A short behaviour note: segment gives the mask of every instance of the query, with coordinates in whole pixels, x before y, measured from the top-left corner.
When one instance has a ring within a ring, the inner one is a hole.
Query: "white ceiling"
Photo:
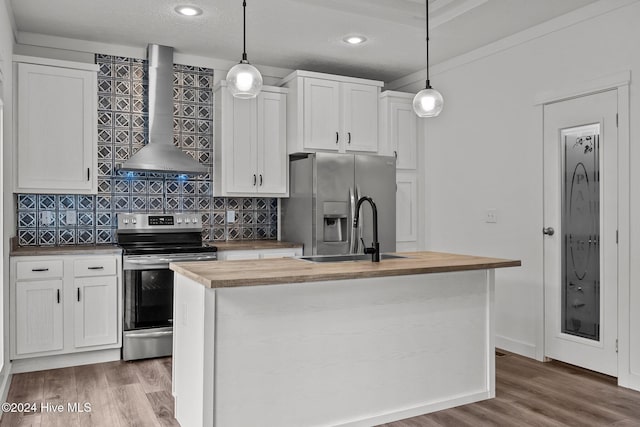
[[[247,52],[251,63],[291,69],[300,69],[392,81],[425,67],[424,0],[247,0]],[[242,51],[242,0],[10,0],[18,31],[144,48],[149,42],[172,46],[180,53],[238,61]],[[431,29],[430,52],[432,65],[482,46],[596,1],[592,0],[429,0]],[[193,18],[178,16],[173,10],[177,4],[193,4],[204,10],[203,15]],[[340,41],[346,34],[367,35],[369,42],[357,48]]]

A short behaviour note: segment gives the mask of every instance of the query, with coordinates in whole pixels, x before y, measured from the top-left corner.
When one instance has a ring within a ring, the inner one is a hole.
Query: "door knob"
[[[543,234],[551,236],[555,233],[554,229],[551,227],[546,227],[544,228],[543,229]]]

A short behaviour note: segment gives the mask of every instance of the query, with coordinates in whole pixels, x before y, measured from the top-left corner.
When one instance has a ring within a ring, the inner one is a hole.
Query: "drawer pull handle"
[[[32,272],[44,272],[49,271],[49,268],[36,268],[32,269]]]
[[[348,132],[348,144],[351,144],[351,132]]]
[[[79,303],[80,299],[80,289],[78,286],[77,291],[77,300]]]
[[[57,301],[57,303],[60,304],[60,289],[57,289],[57,295],[56,293],[57,297],[56,295]]]
[[[91,267],[88,267],[89,270],[102,270],[105,268],[102,266],[95,266]]]
[[[339,142],[339,134],[340,133],[336,132],[336,146]]]

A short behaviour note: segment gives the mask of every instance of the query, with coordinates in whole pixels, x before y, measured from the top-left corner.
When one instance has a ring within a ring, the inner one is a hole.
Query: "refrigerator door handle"
[[[363,239],[363,231],[362,231],[364,227],[364,215],[361,214],[359,217],[359,220],[357,232],[357,237],[356,252],[359,253],[360,251],[359,245],[361,240]],[[356,186],[356,203],[362,196],[360,186]],[[363,244],[363,250],[365,246]]]
[[[354,191],[354,189],[350,187],[349,192],[350,219],[351,223],[349,224],[350,228],[349,239],[349,249],[350,253],[357,253],[358,240],[356,230],[353,226],[353,221],[355,217],[355,209],[356,201]]]

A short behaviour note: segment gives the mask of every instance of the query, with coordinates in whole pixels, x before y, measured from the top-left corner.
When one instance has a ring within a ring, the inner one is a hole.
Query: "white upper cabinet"
[[[378,99],[383,82],[303,71],[296,71],[282,80],[281,85],[289,88],[287,118],[288,153],[324,151],[345,152],[367,152],[376,153],[378,149]]]
[[[310,78],[303,79],[304,89],[303,125],[304,133],[304,147],[308,149],[329,150],[337,150],[339,142],[340,116],[339,106],[340,98],[340,84],[334,81]]]
[[[255,99],[236,99],[227,90],[226,81],[221,81],[215,90],[215,108],[216,120],[214,192],[216,196],[243,196],[254,195],[262,197],[288,197],[288,159],[286,149],[286,89],[264,86],[260,94]]]
[[[96,147],[97,135],[97,65],[24,57],[13,57],[16,62],[17,86],[16,102],[17,110],[17,130],[16,135],[14,191],[22,193],[97,193],[96,171],[97,167]]]
[[[413,110],[412,102],[414,94],[401,92],[385,91],[380,96],[380,154],[384,155],[395,156],[397,160],[396,165],[397,169],[414,170],[417,168],[417,138],[418,118]]]

